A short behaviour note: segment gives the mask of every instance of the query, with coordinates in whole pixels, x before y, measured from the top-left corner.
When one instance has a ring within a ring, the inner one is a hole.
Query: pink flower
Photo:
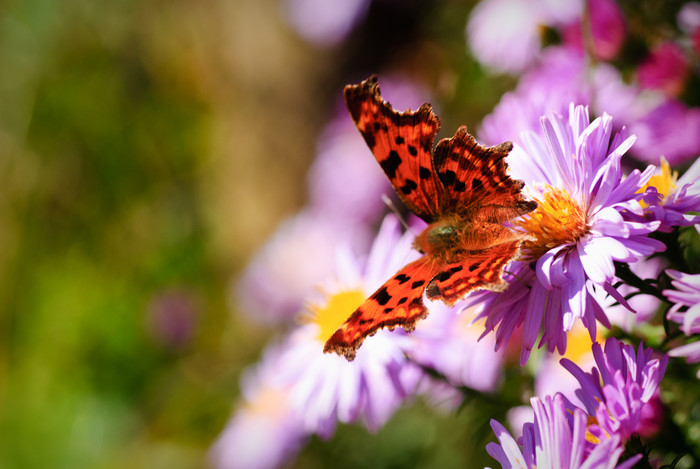
[[[587,0],[587,6],[590,16],[590,25],[592,36],[594,53],[599,59],[608,60],[616,57],[624,42],[626,33],[625,19],[622,11],[617,3],[612,0]],[[584,49],[581,31],[581,20],[580,17],[577,21],[564,27],[562,33],[565,44],[574,46],[580,50]]]
[[[678,96],[683,91],[689,70],[688,62],[682,49],[675,43],[668,41],[657,46],[651,51],[650,55],[641,62],[638,69],[638,82],[642,88],[658,89],[664,91],[667,95],[674,96]]]

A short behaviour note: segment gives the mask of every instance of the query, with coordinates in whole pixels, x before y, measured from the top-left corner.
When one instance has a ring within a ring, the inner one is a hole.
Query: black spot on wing
[[[404,143],[405,141],[403,137],[399,136],[398,135],[395,139],[395,143],[398,145],[400,145]]]
[[[449,279],[450,278],[456,273],[464,269],[463,268],[462,266],[456,266],[452,268],[439,273],[440,274],[436,275],[435,279],[441,282],[443,282]]]
[[[473,178],[471,186],[472,185],[472,190],[476,190],[482,187],[483,186],[483,182],[479,179],[475,178]]]
[[[372,295],[372,297],[379,305],[383,306],[387,304],[391,298],[391,296],[388,292],[386,286],[384,286],[379,290]]]
[[[390,179],[394,179],[396,175],[396,171],[401,163],[401,159],[396,151],[392,150],[387,158],[380,163],[382,168]]]
[[[376,140],[373,132],[366,130],[365,130],[361,132],[368,146],[372,151],[376,145]]]
[[[400,274],[396,276],[393,278],[399,282],[399,284],[402,284],[411,279],[410,278],[410,277],[404,274]]]
[[[464,192],[466,189],[466,185],[461,181],[456,181],[453,186],[453,190],[457,192]]]
[[[432,178],[431,177],[432,173],[429,169],[422,166],[419,169],[419,174],[420,178],[424,180]]]
[[[456,179],[456,173],[451,170],[447,170],[442,173],[442,178],[441,178],[443,183],[448,186],[452,185]]]
[[[420,281],[416,281],[411,284],[411,288],[414,289],[419,287],[425,284],[425,281],[423,280],[418,280]]]
[[[405,185],[399,188],[405,194],[409,194],[418,187],[415,181],[406,178]]]
[[[416,147],[412,145],[408,145],[407,147],[409,152],[411,156],[417,156],[417,151]]]
[[[482,262],[476,262],[468,267],[468,269],[471,273],[472,272],[476,270],[480,267],[481,263]]]
[[[403,297],[398,301],[397,305],[401,305],[406,302],[408,298],[407,297]]]

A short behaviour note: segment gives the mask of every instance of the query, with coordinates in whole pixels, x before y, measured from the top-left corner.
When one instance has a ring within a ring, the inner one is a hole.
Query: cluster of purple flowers
[[[491,424],[499,443],[491,443],[486,450],[502,467],[629,468],[643,455],[622,456],[632,435],[650,435],[657,431],[663,409],[659,392],[669,356],[700,363],[700,290],[700,275],[676,270],[698,268],[661,255],[668,247],[662,235],[700,230],[700,161],[688,165],[700,152],[700,109],[686,106],[679,98],[690,75],[698,75],[687,55],[700,55],[700,4],[690,3],[679,12],[678,26],[685,36],[657,44],[638,65],[633,83],[624,82],[620,71],[608,62],[619,54],[626,35],[625,17],[615,1],[484,0],[474,8],[466,26],[468,44],[478,60],[497,71],[521,75],[518,84],[481,123],[479,140],[491,146],[510,139],[515,145],[507,160],[512,177],[525,181],[525,194],[538,203],[537,209],[514,222],[512,228],[525,234],[521,257],[504,269],[505,291],[476,291],[452,309],[439,302],[427,302],[430,314],[412,334],[382,330],[365,342],[353,362],[322,352],[324,342],[361,302],[396,271],[419,255],[411,243],[422,222],[411,220],[411,229],[402,234],[397,217],[387,214],[379,197],[392,189],[345,112],[341,110],[323,132],[309,180],[309,205],[299,214],[284,222],[236,283],[236,299],[252,319],[286,326],[286,335],[265,351],[262,360],[243,375],[241,401],[211,453],[217,468],[276,468],[295,454],[311,434],[330,439],[339,423],[362,422],[371,432],[382,427],[399,407],[419,396],[439,407],[457,408],[464,397],[457,388],[465,386],[487,393],[499,389],[505,364],[515,351],[520,364],[536,367],[535,391],[517,439],[495,420]],[[672,341],[665,354],[640,345],[637,350],[612,337],[604,341],[601,330],[616,326],[642,341],[639,325],[657,320],[665,299],[673,305],[664,314],[690,341]],[[367,10],[370,0],[347,2],[348,14],[323,30],[310,28],[305,10],[324,3],[311,0],[288,0],[284,4],[290,21],[313,40],[339,40]],[[416,108],[428,95],[410,80],[381,80],[383,94],[398,108]],[[539,37],[542,25],[556,30],[563,41],[557,46],[542,47]],[[264,447],[253,443],[262,432],[273,435]],[[660,164],[636,170],[642,161]],[[375,237],[371,229],[382,221]]]

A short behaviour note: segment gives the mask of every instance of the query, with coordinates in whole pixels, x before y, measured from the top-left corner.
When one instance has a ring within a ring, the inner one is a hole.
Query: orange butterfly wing
[[[441,123],[427,103],[415,111],[397,112],[381,98],[376,77],[371,77],[358,85],[348,85],[345,89],[346,102],[353,120],[404,204],[429,224],[423,233],[416,238],[416,246],[427,255],[407,265],[364,302],[326,342],[324,352],[336,352],[351,361],[364,338],[384,327],[392,328],[399,326],[410,332],[418,320],[427,316],[428,311],[423,302],[423,294],[451,305],[473,290],[486,288],[498,291],[506,286],[501,276],[505,265],[518,254],[522,236],[514,233],[502,224],[506,221],[534,210],[536,203],[525,199],[521,193],[523,182],[508,177],[504,159],[512,148],[511,142],[492,147],[480,146],[462,125],[453,138],[440,140],[433,153],[432,145]]]
[[[406,207],[429,223],[440,210],[440,198],[435,196],[442,190],[442,186],[432,166],[432,151],[434,139],[440,127],[440,119],[433,113],[429,104],[424,104],[416,111],[397,112],[381,98],[376,77],[372,76],[358,85],[349,85],[345,87],[344,94],[349,111],[357,127],[399,196]]]
[[[360,305],[360,306],[331,337],[324,346],[324,353],[333,352],[346,357],[349,361],[353,360],[357,350],[365,338],[372,335],[378,330],[385,327],[392,329],[397,326],[401,326],[408,332],[413,330],[417,321],[426,317],[428,313],[422,299],[426,286],[438,273],[442,266],[427,256],[423,256],[405,266]]]

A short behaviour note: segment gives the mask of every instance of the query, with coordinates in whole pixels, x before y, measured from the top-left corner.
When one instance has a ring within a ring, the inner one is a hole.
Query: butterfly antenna
[[[398,209],[391,199],[385,194],[381,194],[381,199],[390,209],[397,217],[400,222],[406,231],[412,231],[403,216]]]

